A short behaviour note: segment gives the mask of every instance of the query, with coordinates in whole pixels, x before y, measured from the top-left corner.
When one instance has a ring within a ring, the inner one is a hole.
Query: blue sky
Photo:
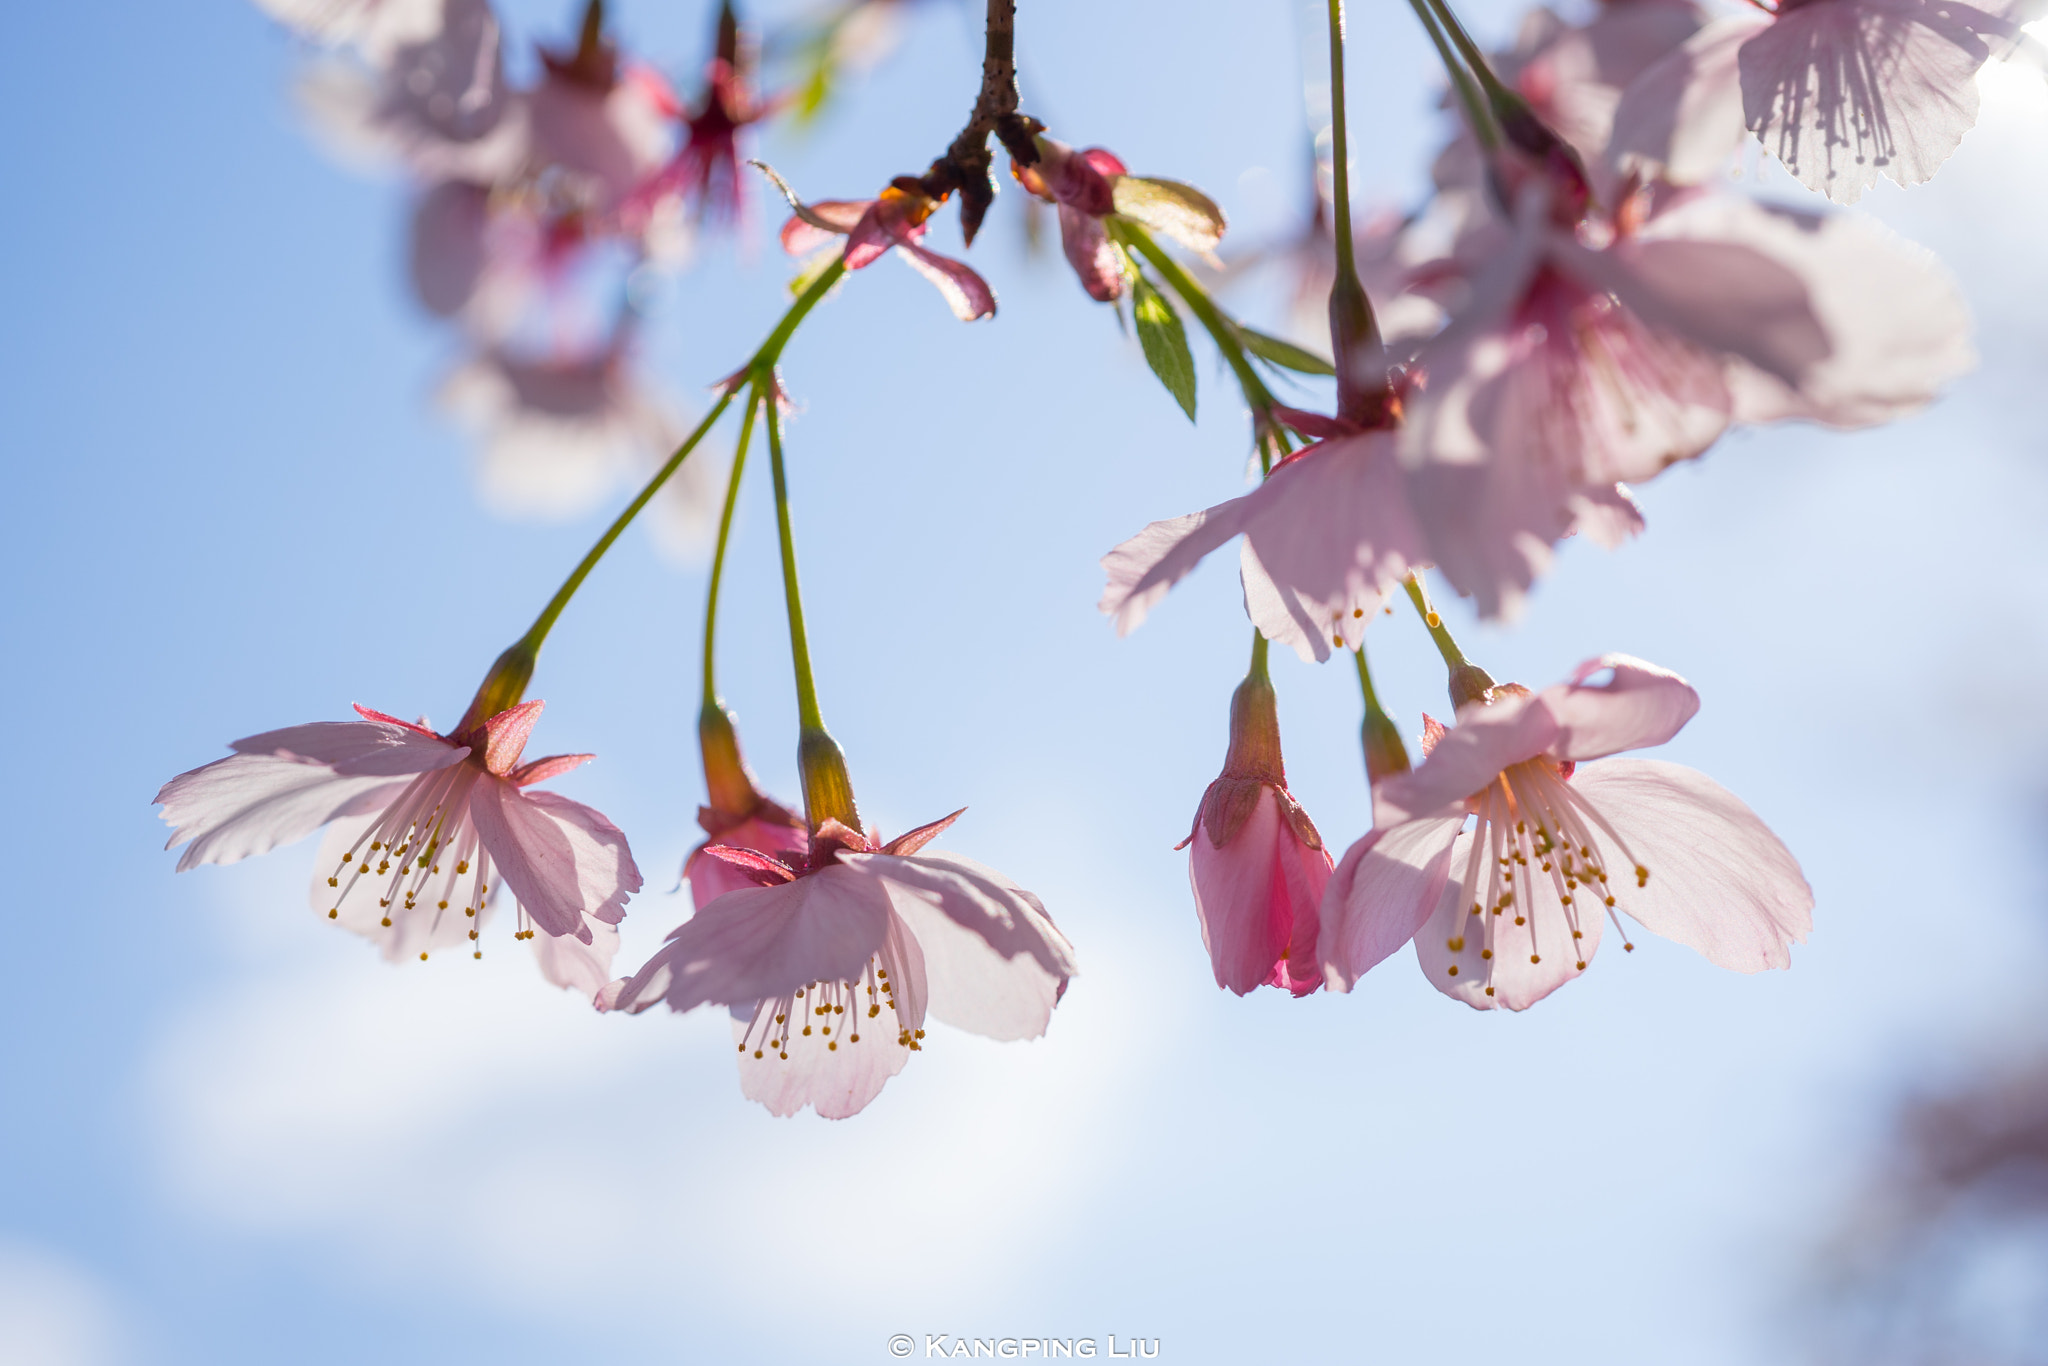
[[[848,283],[789,350],[791,472],[822,700],[871,820],[893,832],[967,805],[947,843],[1034,888],[1076,944],[1083,968],[1045,1041],[1004,1047],[948,1031],[853,1122],[776,1121],[738,1095],[721,1018],[598,1018],[511,953],[395,969],[305,909],[308,848],[176,877],[148,796],[240,735],[367,706],[448,722],[609,515],[551,527],[492,521],[470,494],[464,440],[430,402],[453,354],[401,292],[402,189],[329,163],[291,111],[295,48],[247,4],[40,6],[18,16],[0,140],[14,210],[0,222],[0,384],[10,495],[0,506],[15,872],[4,905],[16,969],[0,1017],[0,1334],[71,1362],[565,1360],[624,1350],[660,1360],[884,1361],[887,1334],[1158,1337],[1174,1362],[1310,1356],[1402,1361],[1476,1347],[1533,1362],[1750,1362],[1784,1357],[1786,1288],[1845,1197],[1892,1087],[2036,1039],[2044,715],[2031,694],[2048,658],[2039,374],[2047,348],[2041,81],[1992,72],[1984,122],[1931,187],[1871,195],[1869,210],[1943,255],[1977,310],[1982,366],[1931,411],[1875,433],[1749,432],[1641,490],[1651,531],[1620,553],[1572,545],[1518,627],[1454,626],[1495,674],[1540,685],[1606,649],[1638,654],[1691,677],[1706,707],[1668,751],[1740,793],[1797,851],[1817,892],[1816,933],[1789,973],[1742,979],[1649,937],[1524,1017],[1481,1017],[1441,998],[1398,956],[1349,997],[1232,999],[1212,987],[1174,845],[1217,766],[1247,637],[1229,564],[1205,567],[1124,642],[1095,614],[1098,554],[1145,523],[1239,491],[1245,422],[1204,351],[1202,420],[1191,429],[1112,322],[1053,262],[1025,258],[1009,195],[972,257],[1003,298],[998,320],[963,329],[911,273],[886,265]],[[1046,0],[1025,13],[1026,100],[1063,135],[1214,191],[1244,245],[1284,233],[1304,199],[1295,6]],[[596,572],[551,639],[532,690],[550,703],[535,744],[601,756],[556,786],[619,821],[649,874],[620,961],[636,964],[686,912],[670,887],[701,796],[692,739],[702,571],[671,568],[637,532]],[[967,107],[977,52],[958,9],[934,4],[821,131],[764,148],[806,194],[853,197],[930,159]],[[763,779],[793,796],[793,708],[764,480],[749,486],[729,578],[720,678]],[[1362,204],[1412,197],[1437,134],[1428,53],[1394,3],[1356,8],[1353,83]],[[761,197],[757,252],[713,248],[663,301],[649,356],[672,392],[698,396],[765,332],[783,298]],[[1275,664],[1292,787],[1335,843],[1366,828],[1354,679],[1285,658]],[[1384,696],[1411,735],[1442,703],[1441,672],[1419,628],[1389,618],[1371,641]],[[705,6],[621,3],[627,38],[677,74],[700,57]],[[515,31],[560,35],[568,13],[519,3]]]

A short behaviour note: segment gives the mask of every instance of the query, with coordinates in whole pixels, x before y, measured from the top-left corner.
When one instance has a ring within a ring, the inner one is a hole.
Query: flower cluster
[[[1329,354],[1246,326],[1202,283],[1227,230],[1222,209],[1192,185],[1132,174],[1113,152],[1063,143],[1017,104],[1014,0],[988,0],[987,51],[973,113],[944,154],[866,197],[805,201],[768,170],[792,209],[780,243],[803,261],[787,312],[686,436],[632,369],[633,273],[674,259],[693,227],[742,221],[738,137],[782,104],[755,94],[748,46],[731,4],[722,4],[700,101],[618,52],[591,0],[571,48],[542,47],[532,83],[509,82],[489,0],[261,0],[331,52],[304,87],[326,130],[405,166],[417,185],[411,256],[416,295],[474,350],[448,389],[490,432],[486,497],[558,508],[601,497],[625,464],[674,448],[483,682],[449,733],[374,712],[254,735],[158,792],[184,867],[238,860],[330,827],[313,872],[312,909],[404,960],[465,944],[478,959],[490,913],[509,894],[545,976],[617,1016],[721,1006],[730,1013],[743,1093],[779,1114],[854,1115],[926,1044],[931,1021],[1006,1041],[1042,1036],[1077,969],[1073,948],[1038,898],[998,871],[930,846],[961,813],[886,840],[861,820],[848,761],[825,727],[805,631],[784,437],[784,346],[845,280],[891,252],[930,282],[962,322],[993,318],[996,293],[976,269],[925,244],[937,215],[957,194],[968,244],[995,194],[993,136],[1030,201],[1054,206],[1064,256],[1088,298],[1111,309],[1191,419],[1198,389],[1185,312],[1214,346],[1248,409],[1259,482],[1243,496],[1150,524],[1106,554],[1101,610],[1130,632],[1208,555],[1237,540],[1252,663],[1231,701],[1227,752],[1184,841],[1199,931],[1222,989],[1345,992],[1406,944],[1435,988],[1475,1008],[1523,1010],[1588,969],[1604,936],[1639,926],[1739,972],[1784,967],[1811,929],[1812,895],[1791,852],[1743,802],[1691,768],[1623,755],[1670,741],[1701,706],[1680,675],[1623,654],[1600,654],[1542,692],[1496,680],[1464,655],[1427,595],[1432,572],[1488,618],[1521,615],[1565,536],[1618,545],[1646,529],[1631,489],[1748,424],[1872,427],[1927,405],[1973,361],[1957,291],[1931,257],[1845,209],[1763,203],[1719,176],[1750,133],[1804,185],[1846,205],[1883,174],[1906,185],[1929,178],[1974,118],[1976,69],[2026,44],[2015,5],[1965,9],[1918,0],[1806,0],[1716,20],[1688,0],[1610,0],[1578,27],[1539,11],[1509,53],[1483,54],[1445,0],[1413,4],[1445,65],[1460,126],[1436,155],[1429,202],[1352,228],[1340,5],[1331,5],[1331,163],[1309,227],[1284,254],[1328,319]],[[740,416],[708,580],[699,725],[705,838],[682,867],[695,910],[636,971],[615,975],[616,927],[643,881],[621,832],[592,808],[536,787],[591,757],[522,758],[542,704],[523,700],[544,640],[591,570],[644,507],[703,472],[705,438],[734,405]],[[768,447],[796,697],[800,802],[762,792],[715,679],[717,601],[742,478],[757,434]],[[1359,678],[1374,825],[1338,858],[1287,783],[1269,647],[1277,642],[1312,664],[1347,653]],[[1400,597],[1412,604],[1447,669],[1452,725],[1425,717],[1418,763],[1374,691],[1365,636]],[[808,29],[795,112],[814,116],[833,80],[903,19],[909,0],[860,0]],[[1279,400],[1275,386],[1328,383],[1329,412]],[[607,287],[622,300],[591,325],[588,301]]]

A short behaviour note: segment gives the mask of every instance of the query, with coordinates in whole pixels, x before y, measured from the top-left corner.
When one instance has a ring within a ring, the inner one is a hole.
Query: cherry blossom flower
[[[299,82],[297,96],[317,131],[344,159],[396,163],[422,179],[459,178],[487,183],[513,174],[526,151],[523,99],[504,81],[500,26],[487,0],[447,0],[432,7],[433,27],[411,30],[372,45],[375,57],[358,63],[333,58],[313,64]]]
[[[1795,214],[1734,196],[1663,192],[1632,195],[1613,216],[1559,219],[1541,182],[1530,183],[1514,226],[1491,225],[1468,234],[1451,266],[1470,279],[1471,296],[1418,358],[1426,380],[1410,405],[1400,444],[1431,560],[1488,615],[1512,615],[1561,536],[1580,529],[1611,546],[1640,528],[1640,518],[1618,484],[1651,478],[1669,464],[1701,454],[1732,423],[1802,418],[1844,428],[1882,422],[1922,406],[1972,363],[1967,313],[1951,280],[1927,254],[1860,218]]]
[[[1242,534],[1240,564],[1247,614],[1266,639],[1293,647],[1303,658],[1326,659],[1336,644],[1356,649],[1365,627],[1406,573],[1428,563],[1390,429],[1360,430],[1323,418],[1333,435],[1288,457],[1252,492],[1196,513],[1155,522],[1102,557],[1108,583],[1098,609],[1115,618],[1119,635],[1132,632],[1158,601],[1209,553]]]
[[[1588,661],[1567,681],[1537,694],[1509,684],[1461,707],[1453,729],[1430,723],[1422,765],[1375,788],[1375,830],[1346,852],[1324,896],[1319,954],[1330,990],[1347,992],[1366,971],[1412,939],[1425,974],[1437,989],[1478,1009],[1525,1009],[1586,969],[1600,944],[1603,917],[1621,929],[1620,915],[1742,973],[1790,966],[1789,946],[1808,936],[1813,898],[1794,857],[1741,801],[1694,770],[1665,762],[1605,757],[1666,742],[1698,711],[1698,694],[1678,675],[1617,653]]]
[[[542,50],[543,77],[526,98],[532,159],[536,167],[550,168],[563,184],[555,192],[573,194],[589,213],[602,217],[613,213],[640,184],[665,164],[670,156],[672,114],[680,104],[660,73],[640,63],[622,62],[614,46],[586,32],[585,40],[573,53]]]
[[[1206,790],[1189,835],[1180,847],[1190,847],[1190,877],[1199,923],[1218,986],[1243,996],[1262,985],[1276,986],[1300,998],[1322,985],[1316,957],[1319,909],[1332,869],[1331,858],[1314,824],[1286,786],[1273,687],[1257,666],[1232,697],[1230,741],[1222,773]]]
[[[444,11],[464,0],[255,0],[260,8],[304,37],[330,47],[353,47],[370,60],[382,62],[397,47],[428,41],[448,26]]]
[[[749,79],[737,17],[728,2],[720,11],[715,51],[709,66],[702,104],[693,113],[678,104],[669,111],[683,122],[684,139],[674,158],[651,179],[634,192],[627,216],[672,195],[694,204],[699,218],[733,218],[742,206],[737,139],[740,130],[767,117],[776,106],[756,95]]]
[[[863,1109],[923,1043],[927,1015],[999,1041],[1042,1035],[1074,969],[1072,950],[1036,898],[993,870],[955,854],[918,852],[957,817],[957,813],[885,844],[828,818],[802,856],[779,859],[718,844],[705,851],[745,871],[755,885],[711,899],[635,974],[608,987],[595,1001],[599,1009],[639,1013],[662,1001],[678,1013],[709,1004],[731,1008],[743,1093],[783,1117],[810,1105],[825,1118],[845,1118]]]
[[[1030,193],[1057,206],[1063,250],[1087,293],[1101,303],[1121,298],[1127,283],[1123,254],[1110,237],[1104,223],[1114,215],[1131,219],[1197,252],[1210,253],[1221,240],[1227,224],[1220,208],[1202,192],[1180,182],[1131,176],[1120,159],[1101,147],[1078,151],[1057,140],[1040,136],[1035,141],[1040,160],[1028,167],[1012,162],[1012,173]]]
[[[972,321],[995,314],[996,302],[993,292],[976,272],[962,262],[928,251],[919,244],[927,230],[927,220],[942,202],[925,193],[913,179],[901,178],[874,200],[801,202],[777,179],[795,212],[780,232],[783,246],[791,255],[805,255],[830,244],[835,236],[845,236],[844,257],[847,270],[863,269],[893,246],[899,256],[938,290],[960,321]]]
[[[594,993],[607,981],[625,903],[643,884],[622,833],[595,809],[532,786],[584,764],[591,755],[559,755],[521,763],[522,751],[544,704],[530,700],[449,736],[359,706],[360,722],[315,722],[233,741],[233,755],[171,779],[155,797],[174,832],[167,848],[187,843],[178,871],[209,863],[233,863],[331,826],[317,860],[311,898],[315,910],[379,944],[387,959],[426,958],[431,949],[476,942],[502,884],[520,903],[518,939],[535,939],[543,972],[555,984]]]
[[[1987,61],[2009,55],[2023,40],[2029,0],[1987,0],[1976,6],[1932,0],[1782,0],[1773,8],[1760,7],[1715,20],[1632,82],[1617,112],[1609,157],[1624,167],[1641,167],[1680,183],[1698,183],[1716,174],[1749,132],[1801,183],[1839,203],[1853,203],[1882,176],[1908,186],[1929,180],[1974,125],[1980,105],[1975,75]]]

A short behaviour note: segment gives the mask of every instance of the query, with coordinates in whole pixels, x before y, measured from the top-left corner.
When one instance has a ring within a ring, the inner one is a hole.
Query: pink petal
[[[1091,169],[1106,177],[1124,176],[1128,172],[1125,164],[1112,153],[1102,148],[1089,148],[1074,154]]]
[[[468,750],[420,728],[379,716],[370,722],[319,722],[267,732],[234,741],[229,745],[237,754],[273,756],[326,766],[345,777],[410,775],[447,767],[467,756]]]
[[[1804,418],[1839,427],[1859,427],[1887,421],[1923,407],[1975,363],[1968,310],[1952,277],[1930,253],[1858,215],[1813,215],[1761,205],[1742,197],[1717,195],[1692,198],[1657,216],[1645,230],[1645,236],[1709,238],[1746,245],[1798,276],[1828,340],[1828,352],[1789,380],[1764,369],[1735,364],[1730,371],[1737,418],[1752,422]],[[1870,280],[1884,280],[1884,289],[1871,289]]]
[[[899,244],[896,249],[899,255],[915,270],[937,288],[959,321],[970,322],[995,314],[997,305],[993,292],[977,273],[963,263],[916,246]]]
[[[905,856],[916,853],[948,828],[966,811],[964,807],[938,820],[916,828],[882,845],[879,852],[890,855]]]
[[[1978,68],[2017,33],[2011,21],[1969,7],[1921,0],[1820,0],[1781,11],[1774,22],[1743,45],[1738,58],[1745,123],[1800,182],[1840,203],[1853,203],[1882,174],[1905,186],[1928,181],[1978,119],[1979,97],[1974,78]]]
[[[1830,355],[1833,342],[1815,314],[1804,279],[1791,269],[1744,243],[1669,236],[1624,240],[1601,252],[1561,242],[1555,251],[1558,260],[1580,279],[1611,294],[1642,321],[1704,350],[1738,356],[1767,373],[1793,383]],[[1618,476],[1644,477],[1655,469]]]
[[[1613,825],[1627,845],[1626,854],[1603,832],[1595,832],[1600,853],[1615,876],[1610,886],[1621,910],[1653,932],[1693,948],[1715,965],[1743,972],[1790,966],[1790,944],[1804,941],[1811,930],[1812,894],[1793,855],[1756,815],[1735,796],[1693,769],[1657,761],[1617,759],[1582,768],[1571,781],[1576,792]],[[1649,869],[1647,884],[1639,889],[1628,873],[1636,862]]]
[[[537,935],[531,942],[543,977],[555,986],[574,991],[594,1000],[612,979],[612,964],[619,945],[619,932],[611,925],[600,922],[592,927],[592,941],[587,944],[572,936]]]
[[[592,942],[586,917],[615,924],[622,916],[625,901],[643,885],[622,833],[597,811],[552,792],[520,790],[502,779],[486,778],[477,783],[469,803],[471,817],[501,879],[536,925],[547,933]]]
[[[1121,251],[1109,238],[1102,219],[1063,203],[1058,210],[1063,251],[1089,296],[1099,302],[1110,302],[1122,296],[1125,285]]]
[[[1410,821],[1372,832],[1352,845],[1331,876],[1320,909],[1321,932],[1316,953],[1330,991],[1348,992],[1365,973],[1411,940],[1440,903],[1449,871],[1452,846],[1466,818],[1461,814]]]
[[[502,777],[509,774],[516,765],[545,704],[540,699],[521,703],[486,720],[485,766],[489,771]]]
[[[1478,1010],[1524,1010],[1578,976],[1593,959],[1602,936],[1603,916],[1587,914],[1578,922],[1582,938],[1573,939],[1571,921],[1556,900],[1539,898],[1518,926],[1511,915],[1473,915],[1461,894],[1465,859],[1471,855],[1473,834],[1460,834],[1452,851],[1450,877],[1432,915],[1414,937],[1418,961],[1427,979],[1441,992]],[[1490,948],[1493,957],[1481,958],[1482,944]],[[1453,940],[1463,945],[1459,951],[1449,948]]]
[[[1490,704],[1470,704],[1459,712],[1458,723],[1442,736],[1419,767],[1384,782],[1374,792],[1374,827],[1389,828],[1405,821],[1463,813],[1464,800],[1491,785],[1507,766],[1548,752],[1558,739],[1558,721],[1533,695],[1508,696]]]
[[[1304,659],[1326,660],[1340,638],[1346,648],[1355,648],[1385,599],[1408,571],[1426,565],[1422,532],[1412,512],[1391,433],[1376,431],[1319,443],[1286,462],[1246,498],[1245,544],[1241,559],[1248,615],[1268,640],[1293,647]]]
[[[1679,675],[1626,655],[1609,654],[1581,663],[1569,681],[1544,690],[1539,699],[1556,719],[1560,731],[1550,751],[1561,760],[1576,761],[1598,759],[1621,751],[1666,743],[1699,711],[1699,694]],[[1611,681],[1597,686],[1585,684],[1587,678],[1600,671],[1611,671]]]
[[[898,857],[881,854],[843,855],[841,865],[877,880],[922,957],[924,999],[907,1001],[898,983],[899,1018],[929,1013],[950,1024],[1001,1041],[1041,1035],[1067,980],[1076,972],[1071,945],[1052,923],[1038,899],[997,872],[959,855],[938,854]]]
[[[486,186],[451,180],[438,183],[421,198],[414,209],[410,255],[411,274],[416,296],[430,313],[450,318],[460,312],[474,295],[485,268],[485,237],[490,191]]]
[[[514,785],[524,788],[574,770],[594,759],[594,753],[548,756],[520,765],[507,775]]]
[[[1292,645],[1306,658],[1327,658],[1333,634],[1351,640],[1401,575],[1423,563],[1421,534],[1407,504],[1405,487],[1388,433],[1374,432],[1321,443],[1280,467],[1253,492],[1198,513],[1153,524],[1102,559],[1109,581],[1098,609],[1117,618],[1119,634],[1129,634],[1157,602],[1207,554],[1242,532],[1251,554],[1243,558],[1248,613],[1267,638]]]
[[[842,236],[851,233],[875,201],[870,200],[848,201],[829,200],[800,206],[799,211],[789,219],[781,230],[781,242],[787,252],[794,255],[803,255],[830,243],[836,235]]]
[[[1113,183],[1113,201],[1117,212],[1167,236],[1196,252],[1208,252],[1218,245],[1226,227],[1225,216],[1213,200],[1191,186],[1167,180],[1122,176]]]
[[[1773,23],[1768,13],[1744,12],[1711,20],[1681,47],[1648,68],[1630,83],[1617,108],[1607,157],[1621,170],[1661,176],[1680,185],[1699,184],[1718,174],[1744,141],[1745,132],[1737,64],[1742,45]]]
[[[1646,524],[1641,508],[1625,484],[1583,488],[1570,501],[1573,534],[1582,534],[1607,549],[1617,549],[1643,532]]]
[[[771,858],[778,855],[797,855],[807,847],[809,831],[799,820],[768,819],[756,816],[719,831],[715,842],[728,848],[746,849]],[[689,883],[693,903],[699,910],[725,893],[762,885],[745,871],[723,857],[711,855],[708,842],[690,853],[683,869],[683,878]]]
[[[898,1043],[896,1029],[864,1031],[859,1043],[846,1043],[834,1051],[819,1047],[794,1048],[786,1060],[770,1049],[759,1059],[754,1058],[751,1045],[740,1050],[738,1062],[742,1094],[780,1117],[794,1116],[809,1104],[821,1118],[840,1119],[858,1113],[879,1094],[886,1082],[906,1065],[912,1051]],[[737,1046],[747,1043],[755,1012],[743,1008],[733,1011],[733,1037]],[[876,1019],[874,1025],[889,1023],[886,1019]]]
[[[470,948],[468,932],[484,928],[497,906],[495,898],[486,899],[477,915],[465,917],[457,907],[445,913],[426,901],[409,912],[402,906],[385,906],[379,901],[390,885],[388,878],[343,879],[340,888],[328,887],[328,878],[342,865],[342,855],[362,849],[389,808],[411,785],[394,782],[366,793],[337,816],[323,838],[311,868],[308,902],[316,915],[375,944],[387,963],[416,961],[422,952]]]
[[[892,918],[887,893],[871,878],[849,868],[834,866],[781,886],[749,888],[724,895],[699,909],[624,987],[603,1000],[606,1007],[638,1012],[661,1000],[680,1013],[704,1004],[743,1005],[783,997],[813,982],[857,980],[881,947]]]
[[[175,777],[162,787],[153,801],[163,806],[162,819],[174,828],[166,849],[190,841],[177,866],[181,872],[205,863],[231,863],[298,840],[341,815],[359,809],[356,804],[368,794],[394,793],[404,787],[383,776],[338,777],[331,768],[281,756],[236,754]]]
[[[1278,966],[1287,964],[1286,980],[1301,983],[1295,994],[1305,994],[1317,985],[1313,963],[1290,961],[1300,920],[1315,926],[1332,867],[1328,850],[1307,848],[1282,814],[1275,791],[1263,786],[1251,814],[1226,845],[1218,848],[1205,830],[1198,829],[1190,846],[1190,877],[1198,919],[1217,985],[1244,996],[1273,977]],[[1300,936],[1305,950],[1314,933],[1304,926]]]

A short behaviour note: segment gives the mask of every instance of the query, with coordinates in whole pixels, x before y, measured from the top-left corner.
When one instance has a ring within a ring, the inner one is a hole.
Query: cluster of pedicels
[[[1238,539],[1252,666],[1231,700],[1228,751],[1185,841],[1200,928],[1220,987],[1342,990],[1407,943],[1436,988],[1477,1008],[1523,1009],[1588,968],[1604,935],[1638,925],[1742,972],[1782,966],[1809,931],[1812,896],[1791,853],[1741,801],[1690,768],[1619,755],[1665,743],[1698,711],[1698,693],[1676,673],[1619,653],[1596,656],[1544,691],[1497,681],[1463,655],[1427,597],[1431,569],[1490,617],[1517,614],[1566,535],[1618,544],[1644,530],[1628,486],[1701,454],[1732,426],[1798,419],[1859,428],[1921,407],[1970,363],[1965,311],[1935,262],[1859,217],[1762,205],[1718,181],[1751,132],[1806,185],[1851,200],[1880,172],[1907,183],[1930,175],[1974,117],[1976,67],[2026,41],[2009,6],[1960,12],[1915,0],[1814,0],[1711,22],[1691,0],[1610,0],[1583,26],[1538,11],[1512,52],[1487,57],[1442,0],[1411,3],[1445,63],[1461,126],[1436,160],[1436,193],[1414,212],[1351,226],[1341,2],[1330,3],[1332,193],[1290,255],[1327,298],[1329,355],[1245,325],[1202,282],[1227,225],[1214,201],[1182,182],[1132,174],[1114,153],[1062,143],[1017,106],[1014,0],[988,0],[987,53],[971,118],[943,155],[864,198],[807,200],[762,166],[793,209],[780,240],[803,260],[787,312],[482,682],[450,731],[376,712],[255,734],[158,792],[184,867],[237,861],[328,827],[310,890],[314,910],[405,960],[451,947],[481,958],[487,924],[509,897],[544,976],[610,1013],[727,1009],[744,1092],[777,1113],[855,1114],[924,1046],[930,1020],[1007,1041],[1042,1035],[1076,970],[1073,949],[1036,897],[994,869],[932,846],[961,812],[889,838],[862,821],[847,760],[825,726],[806,638],[784,440],[783,350],[808,316],[852,274],[891,254],[927,279],[962,321],[992,317],[996,295],[973,268],[924,245],[935,214],[957,196],[969,246],[995,195],[993,135],[1021,189],[1056,213],[1063,253],[1089,299],[1115,310],[1167,391],[1193,417],[1197,382],[1183,310],[1214,345],[1249,409],[1258,485],[1242,497],[1151,525],[1107,554],[1103,610],[1128,632],[1208,553]],[[419,289],[434,308],[508,347],[504,318],[552,302],[570,263],[606,244],[652,261],[663,223],[735,210],[738,131],[770,107],[750,93],[737,21],[722,7],[704,102],[686,107],[615,51],[591,2],[573,50],[543,50],[538,85],[506,86],[486,0],[263,0],[316,39],[347,52],[351,128],[406,161],[422,180],[414,243]],[[708,581],[698,733],[707,794],[685,876],[696,910],[637,971],[616,974],[617,925],[643,880],[622,833],[599,812],[540,787],[591,756],[523,757],[543,704],[524,699],[544,640],[591,569],[735,406],[740,417]],[[800,803],[762,792],[715,679],[716,606],[741,478],[758,432],[768,445],[797,704]],[[1349,652],[1360,682],[1374,827],[1338,858],[1287,785],[1268,646],[1276,641],[1312,662]],[[1453,725],[1426,718],[1418,764],[1374,692],[1363,636],[1398,594],[1412,603],[1448,668]],[[851,34],[910,1],[863,0],[820,22],[799,106],[817,108],[824,71],[857,59]],[[1333,412],[1280,402],[1275,385],[1334,380]],[[590,363],[617,380],[624,316]],[[674,135],[662,151],[634,131],[665,121]]]

